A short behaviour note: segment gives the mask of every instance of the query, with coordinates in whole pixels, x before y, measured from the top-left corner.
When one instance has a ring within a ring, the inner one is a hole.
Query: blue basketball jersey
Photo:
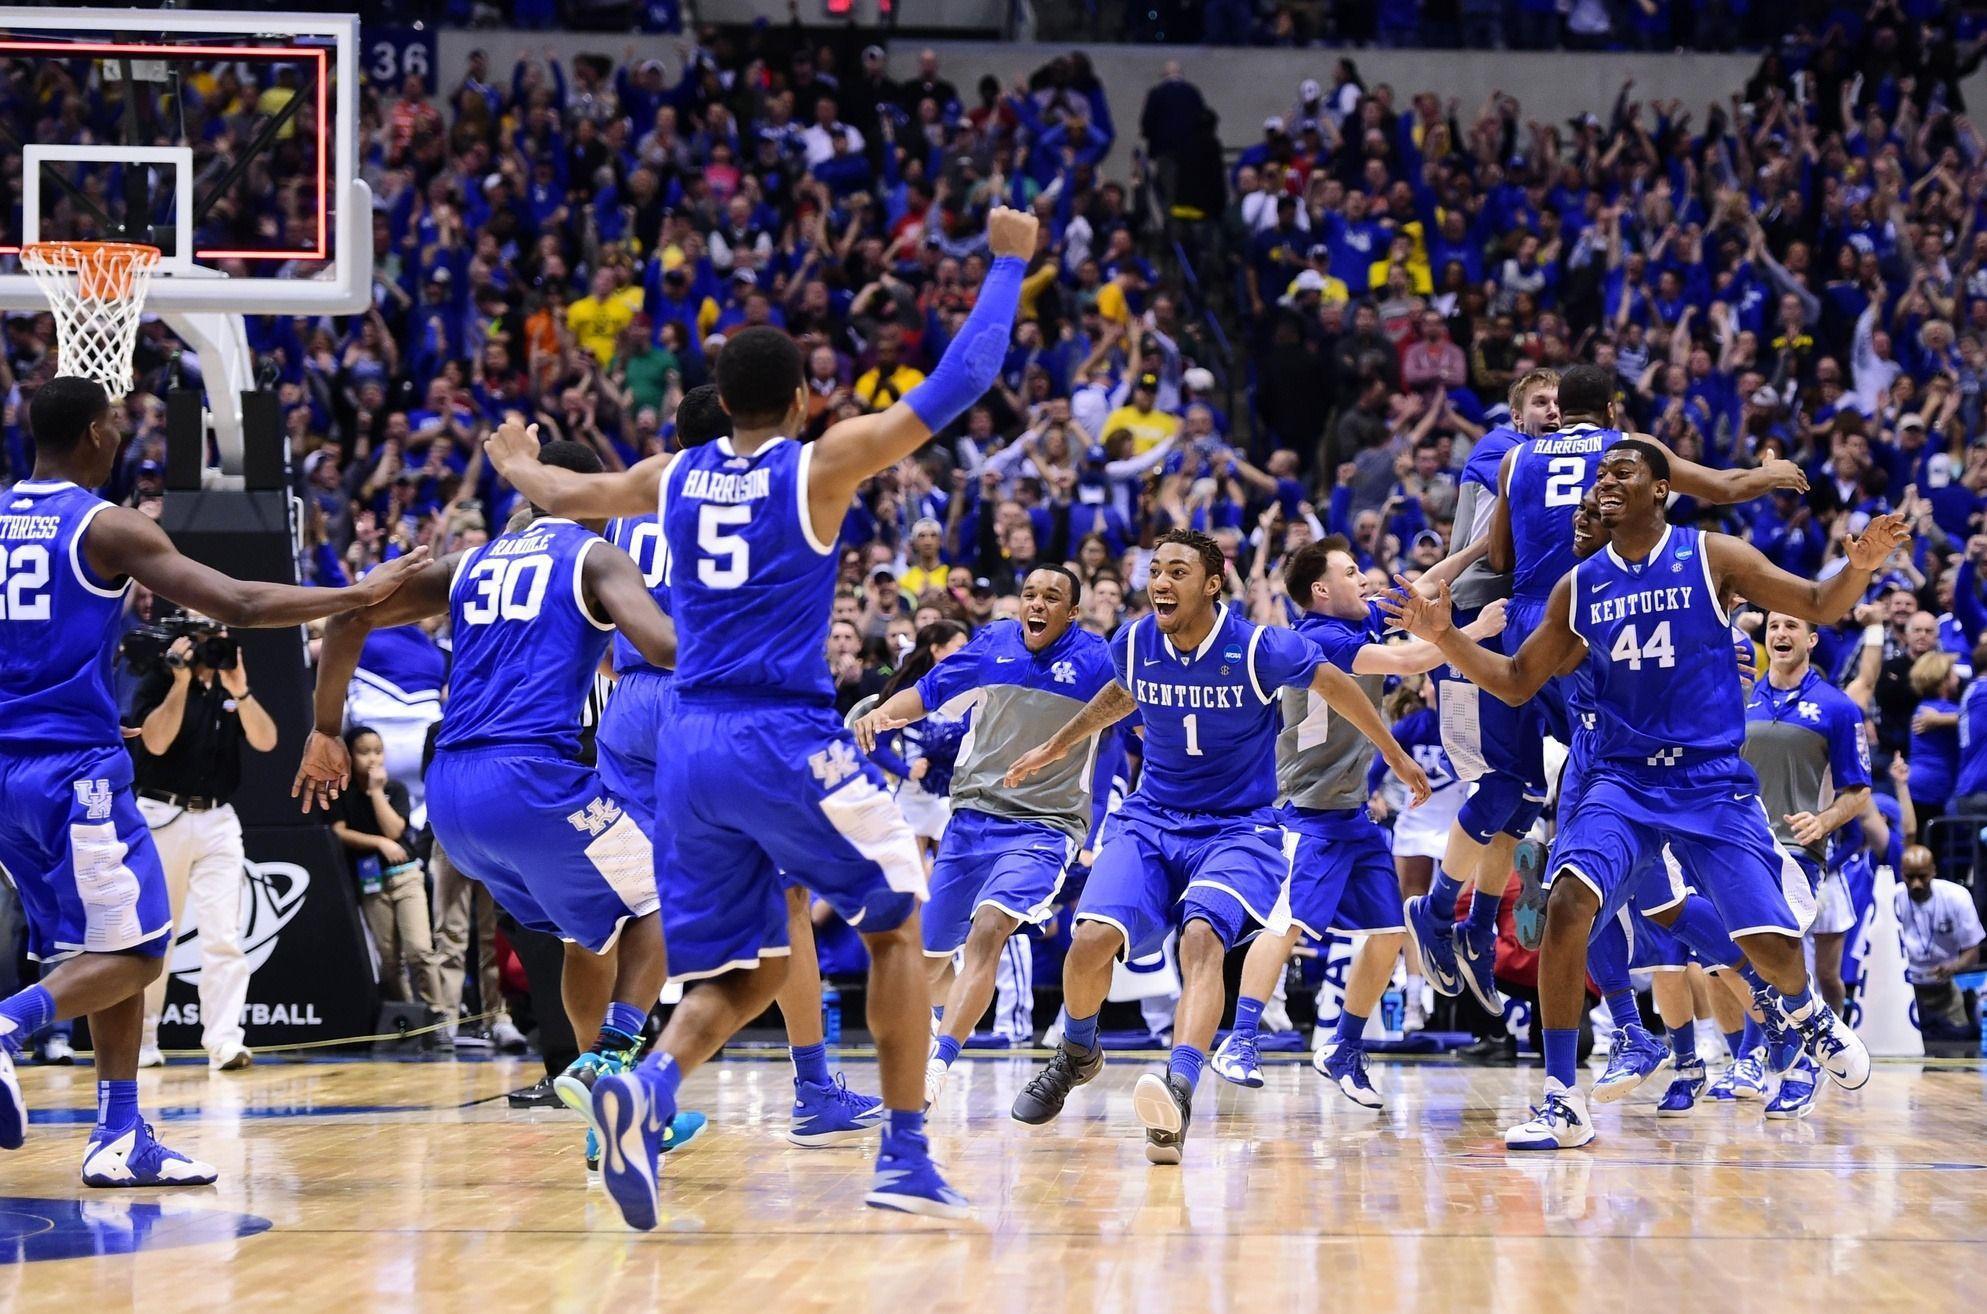
[[[121,744],[113,669],[127,580],[115,586],[93,575],[82,550],[84,533],[93,518],[111,504],[69,482],[22,482],[0,495],[0,740],[15,754],[41,754]]]
[[[666,616],[671,611],[666,580],[666,557],[656,516],[614,518],[606,527],[606,539],[627,553],[643,573],[645,581],[658,605]],[[618,675],[634,670],[656,670],[626,638],[617,632],[612,641],[613,666]]]
[[[1517,447],[1507,488],[1514,553],[1513,599],[1544,603],[1559,580],[1575,566],[1572,519],[1586,491],[1596,483],[1601,454],[1621,437],[1619,431],[1578,423],[1551,435],[1526,440]]]
[[[449,592],[454,658],[450,692],[436,741],[437,749],[539,746],[572,758],[578,754],[581,712],[610,639],[611,626],[587,612],[581,568],[587,553],[604,541],[582,526],[564,519],[542,518],[467,553],[458,564]]]
[[[1572,586],[1571,627],[1588,645],[1584,668],[1592,677],[1593,757],[1631,765],[1668,766],[1737,753],[1745,738],[1745,707],[1733,651],[1729,618],[1719,603],[1699,530],[1670,525],[1645,563],[1625,563],[1611,546],[1578,564]]]
[[[664,475],[659,512],[671,613],[678,626],[677,688],[680,698],[788,698],[824,705],[832,702],[833,688],[825,654],[836,568],[834,544],[816,539],[808,509],[808,471],[813,449],[787,438],[772,439],[749,457],[738,455],[728,437],[679,453]]]
[[[1136,794],[1167,809],[1197,813],[1244,814],[1273,804],[1277,796],[1275,744],[1282,722],[1279,689],[1308,685],[1324,657],[1317,644],[1293,630],[1258,627],[1223,604],[1208,635],[1193,652],[1178,652],[1149,616],[1129,624],[1110,646],[1118,677],[1137,700],[1145,729],[1144,764]]]

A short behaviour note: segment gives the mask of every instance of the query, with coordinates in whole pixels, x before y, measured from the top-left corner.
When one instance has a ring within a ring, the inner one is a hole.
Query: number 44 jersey
[[[114,584],[94,577],[82,549],[84,535],[92,519],[110,504],[68,482],[23,482],[0,494],[0,747],[18,754],[43,754],[90,747],[115,747],[121,743],[112,668],[128,580]]]
[[[814,448],[787,438],[770,439],[749,456],[739,455],[728,437],[684,451],[670,464],[662,483],[659,512],[665,551],[670,610],[678,628],[677,690],[680,697],[762,698],[821,704],[831,703],[834,689],[824,657],[837,564],[834,544],[816,538],[809,508],[809,470]]]

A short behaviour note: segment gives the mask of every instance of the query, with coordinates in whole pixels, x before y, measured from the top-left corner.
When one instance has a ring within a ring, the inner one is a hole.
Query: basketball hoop
[[[132,387],[132,360],[136,336],[152,274],[162,254],[155,246],[112,242],[35,242],[23,246],[20,259],[48,299],[57,326],[58,374],[90,378],[102,384],[113,402],[121,401]]]

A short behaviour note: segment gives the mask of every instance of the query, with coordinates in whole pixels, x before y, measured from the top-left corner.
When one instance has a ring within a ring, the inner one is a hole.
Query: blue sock
[[[832,1081],[826,1062],[825,1044],[818,1043],[810,1045],[790,1047],[790,1053],[795,1072],[795,1082],[812,1085],[829,1085]]]
[[[1433,877],[1427,898],[1429,910],[1439,918],[1452,919],[1462,885],[1444,870],[1438,868]]]
[[[1748,961],[1738,967],[1739,973],[1755,993],[1769,988],[1765,980]]]
[[[613,1053],[627,1050],[635,1046],[640,1040],[646,1015],[643,1011],[630,1004],[615,1002],[608,1005],[599,1036],[593,1046],[594,1052]]]
[[[1750,1055],[1764,1044],[1764,1036],[1759,1024],[1748,1016],[1741,1034],[1743,1048],[1735,1052],[1739,1058]]]
[[[1088,1050],[1097,1048],[1099,1015],[1094,1013],[1088,1017],[1079,1019],[1068,1015],[1066,1011],[1064,1023],[1064,1041],[1075,1047]]]
[[[1670,1040],[1677,1065],[1681,1066],[1696,1062],[1695,1022],[1691,1021],[1670,1028]]]
[[[934,1019],[942,1022],[944,1017],[945,1007],[943,1004],[934,1004],[931,1009]]]
[[[1501,902],[1500,898],[1479,889],[1473,895],[1467,919],[1467,926],[1480,933],[1486,930],[1494,931]]]
[[[1811,987],[1804,985],[1798,995],[1781,995],[1781,1004],[1783,1011],[1790,1020],[1798,1021],[1803,1020],[1816,1002]]]
[[[925,1133],[925,1119],[922,1111],[887,1109],[880,1150],[880,1154],[886,1156],[928,1158],[928,1143]]]
[[[1245,996],[1239,996],[1236,1003],[1233,1034],[1253,1038],[1258,1034],[1261,1015],[1266,1002]]]
[[[1207,1056],[1202,1051],[1191,1046],[1177,1045],[1171,1051],[1168,1065],[1169,1073],[1184,1078],[1190,1091],[1196,1087]]]
[[[1547,1028],[1542,1031],[1546,1073],[1548,1080],[1568,1089],[1577,1087],[1577,1052],[1578,1028],[1555,1029]]]
[[[97,1126],[103,1130],[122,1133],[139,1123],[136,1079],[123,1080],[103,1080],[98,1082],[98,1111]]]
[[[1722,920],[1709,900],[1701,895],[1692,894],[1686,897],[1670,930],[1706,964],[1731,965],[1742,961],[1742,953],[1728,935]]]
[[[949,1035],[941,1035],[936,1039],[934,1056],[949,1067],[959,1056],[961,1049],[960,1042]]]
[[[1336,1044],[1358,1046],[1362,1044],[1362,1037],[1368,1021],[1366,1016],[1355,1014],[1348,1008],[1342,1010],[1337,1020],[1332,1038]]]
[[[55,1016],[55,1007],[52,997],[43,986],[36,983],[0,1002],[0,1037],[12,1037],[15,1047],[24,1046],[30,1037],[52,1023]]]
[[[1604,997],[1610,1017],[1617,1028],[1625,1029],[1631,1026],[1640,1028],[1643,1022],[1633,990],[1613,990]]]
[[[1730,1051],[1735,1060],[1746,1057],[1751,1051],[1747,1043],[1747,1032],[1744,1028],[1738,1031],[1723,1033]],[[1748,1026],[1752,1025],[1748,1019]]]

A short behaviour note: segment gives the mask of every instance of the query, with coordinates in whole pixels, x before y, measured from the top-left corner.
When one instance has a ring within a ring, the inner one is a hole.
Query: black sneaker
[[[511,1092],[507,1096],[508,1106],[514,1108],[562,1108],[563,1104],[553,1085],[554,1078],[549,1073],[532,1086]]]
[[[1163,1077],[1156,1073],[1146,1073],[1138,1080],[1133,1093],[1134,1110],[1146,1129],[1146,1156],[1153,1164],[1178,1165],[1182,1159],[1184,1141],[1191,1118],[1192,1089],[1183,1077],[1170,1073]]]
[[[1046,1124],[1059,1114],[1071,1090],[1093,1079],[1104,1065],[1104,1053],[1100,1045],[1087,1050],[1072,1045],[1066,1039],[1059,1046],[1047,1065],[1031,1079],[1014,1102],[1012,1113],[1013,1119],[1032,1125]]]
[[[1518,1061],[1516,1042],[1512,1037],[1485,1037],[1468,1046],[1454,1051],[1454,1056],[1464,1063],[1476,1065],[1501,1066],[1514,1066]]]

